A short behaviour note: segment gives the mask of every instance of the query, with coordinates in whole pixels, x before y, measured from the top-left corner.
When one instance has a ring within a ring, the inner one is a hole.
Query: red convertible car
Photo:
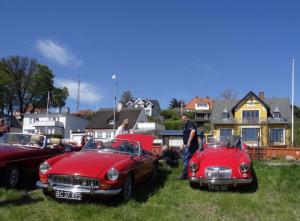
[[[158,166],[158,157],[151,152],[154,137],[140,134],[127,134],[125,135],[120,135],[116,138],[108,142],[104,142],[94,139],[88,141],[80,152],[61,155],[47,160],[41,164],[39,174],[41,179],[37,183],[37,187],[42,188],[45,195],[53,195],[58,199],[81,200],[86,197],[93,196],[113,196],[118,195],[123,201],[128,201],[132,193],[133,186],[137,185],[149,177],[154,181],[156,177]]]
[[[230,187],[235,187],[238,185],[244,185],[251,184],[253,180],[253,176],[251,162],[250,158],[245,150],[246,146],[242,145],[240,137],[236,136],[230,136],[230,137],[222,141],[213,142],[209,144],[205,145],[203,151],[197,151],[193,156],[189,163],[188,176],[191,187],[195,188],[201,186],[205,186],[212,190],[226,190]]]
[[[20,178],[26,178],[36,176],[38,173],[39,165],[44,161],[49,158],[68,151],[78,150],[74,147],[69,145],[63,145],[59,139],[53,138],[49,138],[43,135],[30,134],[14,133],[4,133],[0,138],[0,170],[1,182],[4,186],[12,188],[16,187],[20,182]]]

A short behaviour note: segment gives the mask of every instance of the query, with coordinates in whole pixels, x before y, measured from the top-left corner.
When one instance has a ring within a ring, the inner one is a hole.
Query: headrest
[[[38,142],[43,141],[43,137],[39,135],[32,135],[30,139],[30,141],[33,141]]]
[[[50,138],[50,144],[56,145],[60,145],[61,143],[61,139],[57,138]]]

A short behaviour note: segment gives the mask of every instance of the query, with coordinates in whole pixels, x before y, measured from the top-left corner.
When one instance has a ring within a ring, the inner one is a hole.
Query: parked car
[[[104,142],[94,139],[90,139],[85,145],[81,151],[74,153],[61,155],[47,160],[41,164],[39,174],[41,179],[37,183],[37,187],[42,188],[44,193],[47,195],[53,196],[58,199],[77,200],[81,200],[86,197],[93,196],[114,196],[118,195],[123,201],[128,201],[132,193],[133,187],[140,184],[147,179],[155,180],[157,174],[158,164],[158,157],[151,152],[154,137],[140,134],[127,134],[125,135],[120,135],[116,138],[108,142]]]
[[[195,188],[201,186],[207,187],[211,190],[226,190],[230,187],[235,187],[239,185],[250,185],[253,181],[253,177],[251,160],[246,151],[246,146],[242,144],[241,140],[239,136],[231,136],[226,139],[218,139],[213,142],[204,145],[204,151],[197,151],[193,156],[189,163],[188,176],[191,187]]]
[[[37,176],[38,172],[39,166],[42,162],[49,158],[63,153],[69,151],[80,150],[76,147],[66,146],[62,144],[60,139],[54,138],[50,138],[44,135],[31,134],[13,133],[4,133],[0,138],[0,171],[1,181],[6,187],[15,188],[20,183],[20,179],[35,176]]]

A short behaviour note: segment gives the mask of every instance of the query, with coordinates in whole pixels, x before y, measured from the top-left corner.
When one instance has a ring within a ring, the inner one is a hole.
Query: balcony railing
[[[210,121],[211,120],[210,117],[197,117],[196,115],[195,120],[198,121]]]
[[[267,118],[243,118],[245,119],[236,120],[236,123],[243,124],[258,124],[267,123]]]
[[[64,127],[64,124],[62,122],[58,121],[37,121],[34,126],[43,127],[47,126],[48,127]]]

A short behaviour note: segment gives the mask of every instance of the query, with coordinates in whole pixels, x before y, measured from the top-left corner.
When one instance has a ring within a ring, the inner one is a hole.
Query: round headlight
[[[193,162],[190,164],[190,169],[192,172],[196,172],[198,169],[198,164],[197,164]]]
[[[40,165],[39,169],[42,174],[44,174],[50,169],[50,165],[46,162],[44,162]]]
[[[111,181],[116,181],[119,177],[119,173],[116,169],[112,168],[108,171],[107,176],[107,178]]]
[[[248,171],[250,167],[249,164],[243,163],[240,165],[240,170],[245,173],[246,172]]]

